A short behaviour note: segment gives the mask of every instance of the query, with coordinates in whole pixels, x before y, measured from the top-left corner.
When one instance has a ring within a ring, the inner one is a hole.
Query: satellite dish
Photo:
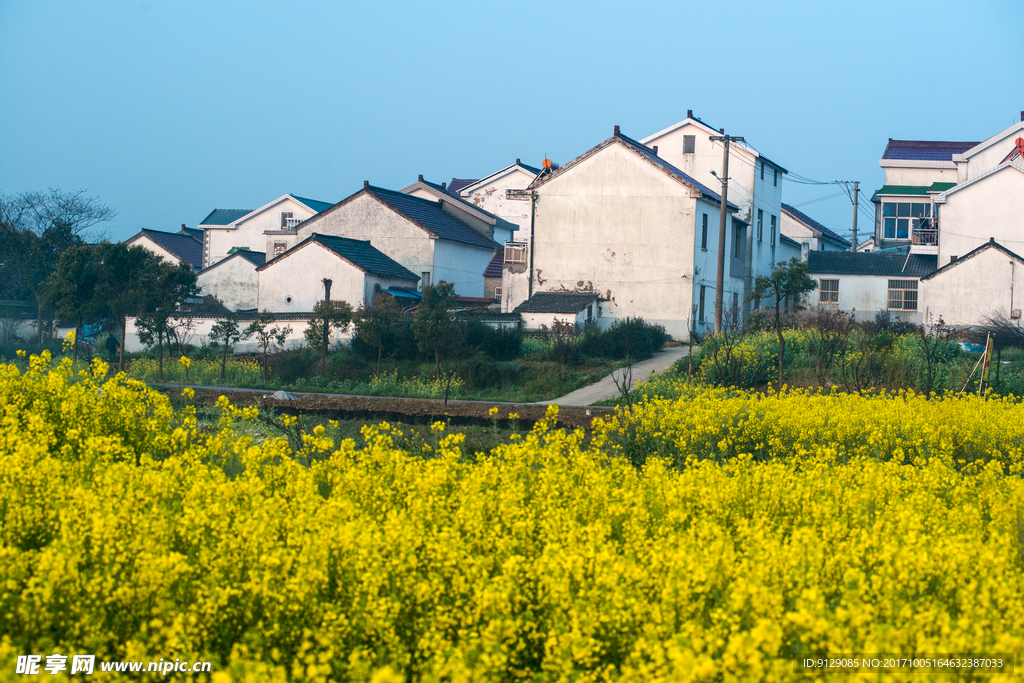
[[[546,158],[545,157],[542,164],[544,169],[548,169],[549,170],[551,169],[553,164],[551,160]]]

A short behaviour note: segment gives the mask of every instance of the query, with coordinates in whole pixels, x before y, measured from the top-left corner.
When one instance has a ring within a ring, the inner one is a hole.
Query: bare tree
[[[98,236],[83,234],[98,224],[112,220],[116,215],[116,210],[100,202],[97,198],[88,196],[85,190],[69,191],[51,188],[44,192],[37,191],[20,193],[16,201],[20,206],[15,210],[23,221],[27,221],[26,227],[40,235],[53,226],[58,225],[66,226],[72,235],[93,238]]]
[[[631,358],[627,358],[627,365],[613,372],[611,375],[612,380],[619,394],[626,404],[629,411],[632,412],[632,397],[631,392],[633,387],[634,375],[634,367],[635,363]]]

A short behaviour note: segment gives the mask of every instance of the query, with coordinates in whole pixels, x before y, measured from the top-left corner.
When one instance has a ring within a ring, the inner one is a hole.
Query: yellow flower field
[[[437,446],[419,454],[396,450],[389,424],[364,427],[367,446],[333,442],[320,427],[295,454],[282,438],[257,443],[235,429],[252,415],[221,402],[218,426],[200,428],[191,409],[175,412],[165,398],[122,376],[106,382],[103,363],[78,376],[45,357],[32,358],[28,372],[0,365],[0,679],[17,679],[15,659],[23,654],[90,653],[109,659],[187,658],[213,661],[211,681],[670,681],[797,680],[794,657],[825,653],[1010,653],[1024,667],[1024,494],[1022,478],[1023,409],[1015,402],[952,397],[764,395],[688,388],[678,398],[649,401],[586,434],[553,429],[553,419],[481,457],[465,458],[461,434],[438,428]],[[954,675],[905,673],[863,680],[955,680]],[[994,674],[983,680],[1018,680],[1014,674]],[[845,673],[814,679],[861,680]]]

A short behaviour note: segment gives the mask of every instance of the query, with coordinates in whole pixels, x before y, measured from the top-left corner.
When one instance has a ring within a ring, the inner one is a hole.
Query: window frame
[[[887,294],[887,306],[886,310],[890,311],[905,312],[916,312],[918,309],[919,297],[918,280],[910,279],[888,279]]]
[[[683,154],[695,154],[696,135],[683,135]],[[687,152],[688,142],[689,144],[690,150]]]
[[[703,213],[701,240],[701,248],[703,251],[707,251],[708,225],[708,214]]]
[[[838,278],[821,278],[819,281],[819,305],[832,306],[838,306],[839,301],[840,281]],[[829,285],[826,287],[826,282]]]
[[[704,284],[700,285],[699,294],[698,321],[700,323],[705,323],[705,309],[706,287]]]
[[[763,209],[759,208],[757,216],[757,237],[758,241],[763,241]]]
[[[770,215],[771,220],[770,233],[770,244],[773,248],[776,243],[776,239],[777,215]]]

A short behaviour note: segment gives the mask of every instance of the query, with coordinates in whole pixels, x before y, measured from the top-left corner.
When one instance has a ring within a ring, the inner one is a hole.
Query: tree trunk
[[[267,373],[268,345],[263,345],[263,377],[265,384],[267,381]]]
[[[224,351],[222,357],[222,372],[221,377],[222,381],[225,377],[226,371],[226,359],[228,351],[228,346],[229,338],[225,338]]]
[[[160,381],[163,381],[163,348],[162,344],[163,338],[163,332],[159,330],[157,334],[158,344],[159,370],[158,375]]]
[[[776,296],[776,330],[779,342],[778,389],[780,393],[783,385],[783,368],[785,344],[784,337],[782,332],[780,304],[780,297]]]
[[[439,349],[435,344],[435,376],[438,381],[440,381],[440,353]]]
[[[123,362],[126,334],[126,318],[123,316],[120,320],[121,336],[119,352],[118,371],[123,371]]]
[[[379,378],[380,372],[380,368],[382,352],[382,343],[378,343],[378,354],[376,374]]]
[[[78,319],[75,331],[75,340],[74,347],[73,362],[77,363],[78,357],[78,346],[82,328],[83,326],[83,322],[81,318]]]

